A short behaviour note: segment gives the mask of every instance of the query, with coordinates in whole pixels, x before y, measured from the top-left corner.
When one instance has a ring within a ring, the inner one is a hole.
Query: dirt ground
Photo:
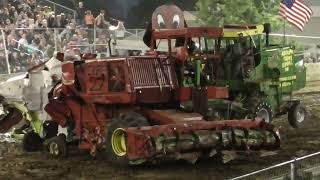
[[[320,150],[320,115],[320,93],[297,94],[297,98],[302,99],[306,106],[309,113],[309,117],[305,122],[304,127],[299,129],[294,129],[288,126],[285,115],[274,120],[274,124],[282,128],[282,140],[281,149],[274,155],[261,158],[253,156],[244,160],[238,160],[223,164],[219,161],[215,160],[201,160],[193,165],[183,161],[175,162],[164,162],[154,165],[150,164],[142,166],[123,168],[116,167],[102,158],[94,158],[86,153],[75,151],[70,154],[66,159],[53,159],[45,152],[26,153],[22,151],[20,143],[0,143],[0,180],[25,179],[53,179],[72,180],[76,179],[83,180],[89,180],[112,179],[116,180],[129,179],[156,179],[184,179],[212,179],[216,180],[221,179],[225,179],[237,176],[281,162],[289,160],[294,156],[300,156],[316,152]]]

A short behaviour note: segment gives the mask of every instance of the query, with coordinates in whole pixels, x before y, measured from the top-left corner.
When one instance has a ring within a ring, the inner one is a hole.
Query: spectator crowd
[[[10,66],[11,72],[23,72],[35,65],[53,56],[54,51],[63,51],[69,48],[79,48],[83,53],[88,52],[92,52],[93,48],[92,43],[100,44],[94,48],[99,52],[107,52],[107,46],[110,36],[108,28],[110,25],[106,18],[104,10],[101,10],[99,14],[95,17],[90,10],[86,9],[83,3],[79,2],[74,17],[73,13],[67,14],[62,13],[56,14],[50,6],[45,6],[41,5],[35,0],[8,0],[8,3],[0,8],[0,28],[3,30],[0,37],[0,74],[7,73],[7,65],[6,61],[7,55]],[[4,52],[5,48],[6,47],[7,53]],[[122,23],[119,23],[124,28]],[[93,27],[95,29],[95,36]],[[96,37],[96,42],[94,37]]]

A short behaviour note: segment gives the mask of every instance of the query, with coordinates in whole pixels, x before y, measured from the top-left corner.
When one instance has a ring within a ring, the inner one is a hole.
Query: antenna
[[[283,32],[284,30],[283,35],[283,45],[286,45],[286,21],[284,18],[283,22],[284,20],[283,27]]]

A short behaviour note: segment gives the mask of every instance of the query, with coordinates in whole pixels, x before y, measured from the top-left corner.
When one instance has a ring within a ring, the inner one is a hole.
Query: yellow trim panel
[[[256,28],[252,29],[250,29],[248,28],[247,30],[242,28],[224,28],[223,31],[223,37],[228,38],[232,38],[239,37],[240,34],[243,34],[244,37],[258,35],[258,34],[262,34],[264,30],[264,26],[262,25],[257,25]]]

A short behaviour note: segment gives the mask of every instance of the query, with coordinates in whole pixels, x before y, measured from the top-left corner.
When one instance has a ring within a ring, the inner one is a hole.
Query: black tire
[[[108,160],[114,164],[121,166],[126,166],[130,165],[129,158],[128,160],[127,154],[122,155],[120,156],[115,153],[112,142],[112,136],[115,131],[119,128],[136,127],[148,126],[149,124],[147,120],[141,115],[134,112],[129,112],[131,113],[125,113],[116,118],[113,118],[107,130],[106,145],[106,151]],[[139,164],[139,162],[136,163]]]
[[[58,135],[60,136],[56,136],[49,139],[47,145],[48,150],[51,156],[55,157],[56,158],[66,157],[67,155],[67,144],[65,135]]]
[[[265,122],[270,123],[272,122],[273,116],[273,111],[271,105],[265,100],[261,98],[256,98],[258,99],[252,99],[248,106],[250,115],[250,117],[254,119],[259,118],[263,119]]]
[[[22,147],[24,151],[29,152],[33,152],[38,151],[42,149],[42,145],[43,141],[39,135],[33,131],[28,131],[24,136],[22,140]]]
[[[44,124],[42,126],[43,130],[43,138],[45,139],[49,139],[53,137],[57,136],[58,130],[58,123],[57,123],[54,121],[46,121],[42,123]]]
[[[296,104],[292,105],[288,112],[288,121],[291,127],[292,126],[293,128],[297,128],[301,127],[307,116],[307,113],[306,109],[303,104],[299,103],[294,103]]]

